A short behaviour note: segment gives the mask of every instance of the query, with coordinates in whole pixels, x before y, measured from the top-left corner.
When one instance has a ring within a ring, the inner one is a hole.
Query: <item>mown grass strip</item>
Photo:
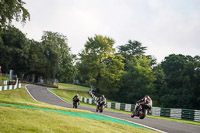
[[[77,89],[90,90],[90,89],[91,88],[77,85],[62,83],[58,83],[58,86],[61,87],[69,88],[73,89]]]
[[[30,96],[26,90],[26,89],[22,88],[24,89],[19,89],[11,90],[1,91],[0,94],[0,102],[3,103],[7,103],[20,105],[29,106],[45,108],[61,110],[74,112],[91,113],[92,113],[92,112],[84,110],[75,109],[60,107],[61,106],[52,105],[45,103],[33,100]]]
[[[0,132],[3,133],[23,133],[27,132],[42,133],[128,133],[126,132],[132,133],[130,132],[137,133],[151,133],[155,132],[155,131],[138,128],[122,124],[114,123],[115,122],[104,121],[92,119],[87,119],[87,118],[68,115],[51,111],[47,111],[36,109],[33,110],[11,106],[4,106],[0,105]]]
[[[8,104],[4,103],[0,103],[0,105],[9,106],[13,106],[21,108],[32,109],[37,109],[47,111],[52,111],[60,113],[69,115],[82,117],[92,119],[101,120],[113,122],[127,125],[139,128],[149,129],[148,128],[138,125],[132,123],[117,119],[106,116],[104,116],[96,114],[84,113],[72,112],[60,110],[58,110],[43,108],[33,107],[20,105]]]
[[[84,132],[91,133],[97,132],[106,133],[108,132],[113,133],[126,133],[128,132],[141,133],[145,132],[150,133],[155,132],[153,131],[135,127],[117,123],[107,121],[103,121],[92,119],[87,119],[87,118],[68,115],[65,115],[61,113],[56,113],[53,111],[48,111],[36,109],[28,109],[11,106],[4,106],[0,105],[0,132],[6,133],[15,132],[15,133],[28,132],[40,133],[47,132],[62,133],[66,132],[71,133],[80,133]],[[0,102],[20,105],[25,106],[29,106],[48,109],[61,110],[70,112],[89,113],[93,113],[89,111],[80,110],[76,109],[65,108],[44,103],[33,100],[25,89],[16,89],[14,90],[9,90],[0,92]]]

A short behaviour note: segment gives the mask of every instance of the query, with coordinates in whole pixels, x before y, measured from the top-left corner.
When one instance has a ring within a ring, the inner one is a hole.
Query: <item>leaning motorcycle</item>
[[[135,116],[139,117],[140,119],[144,119],[146,117],[147,113],[147,112],[149,109],[149,107],[147,105],[143,104],[136,103],[135,107],[136,105],[137,108],[132,112],[131,117],[133,118]]]
[[[96,112],[100,111],[98,112],[102,113],[103,112],[104,106],[104,101],[100,101],[98,102],[97,103]]]

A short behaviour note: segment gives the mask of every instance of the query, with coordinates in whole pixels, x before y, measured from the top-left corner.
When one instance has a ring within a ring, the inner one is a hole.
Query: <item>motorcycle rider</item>
[[[104,95],[100,95],[102,96],[98,98],[97,101],[97,111],[99,108],[100,104],[103,104],[105,107],[106,103],[106,99]]]
[[[145,95],[145,97],[137,101],[136,103],[134,113],[130,116],[134,117],[134,114],[138,114],[139,109],[138,111],[138,109],[140,104],[146,105],[149,109],[150,112],[152,108],[152,102],[151,98],[147,95]]]
[[[77,101],[79,106],[80,104],[79,95],[77,93],[73,98],[73,107],[74,109],[74,105]]]

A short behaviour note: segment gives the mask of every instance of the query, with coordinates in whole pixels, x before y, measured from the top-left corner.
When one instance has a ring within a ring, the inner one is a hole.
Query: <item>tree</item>
[[[128,43],[128,44],[123,45],[119,46],[119,53],[123,55],[126,59],[130,59],[130,55],[132,57],[136,56],[137,57],[142,55],[146,52],[144,52],[146,49],[146,47],[143,47],[141,43],[137,41],[133,41],[129,40]]]
[[[199,74],[200,63],[199,58],[197,55],[196,57],[186,56],[180,54],[178,55],[173,54],[166,57],[165,56],[165,60],[161,63],[161,65],[166,76],[165,80],[167,85],[166,88],[167,93],[163,93],[160,99],[161,102],[163,107],[171,107],[188,108],[192,108],[199,109],[198,104],[200,95],[198,87],[199,87]]]
[[[20,75],[27,72],[27,68],[28,66],[27,62],[28,56],[28,40],[24,34],[18,29],[12,26],[8,26],[6,32],[1,35],[2,41],[0,44],[1,49],[0,50],[0,63],[2,67],[4,72],[8,73],[10,69],[14,70],[16,74]]]
[[[144,55],[146,48],[147,47],[143,47],[141,43],[137,41],[133,41],[129,40],[127,44],[119,46],[118,48],[119,50],[118,49],[119,54],[120,54],[125,58],[124,61],[125,65],[125,70],[127,70],[127,66],[126,66],[128,63],[128,62],[132,61],[134,57],[138,57],[142,55]]]
[[[137,41],[133,41],[129,40],[127,44],[119,46],[118,49],[119,49],[118,52],[120,54],[124,57],[124,61],[123,61],[125,64],[125,69],[127,72],[127,66],[129,62],[133,60],[134,56],[135,57],[139,58],[140,56],[144,56],[145,52],[145,51],[147,48],[148,47],[144,47],[141,45],[143,44]],[[150,65],[152,66],[156,64],[156,60],[153,56],[149,55],[145,56],[152,61],[151,62]]]
[[[11,23],[14,18],[16,21],[20,21],[20,19],[22,23],[25,23],[27,19],[30,19],[30,15],[27,9],[24,8],[24,4],[26,3],[21,0],[1,0],[0,3],[0,35],[2,32],[2,30],[8,26],[8,23]]]
[[[155,77],[155,79],[154,84],[153,82],[155,88],[155,92],[152,98],[153,100],[154,98],[154,106],[158,106],[162,105],[161,100],[160,102],[160,97],[164,95],[162,94],[167,94],[168,92],[167,93],[167,88],[166,84],[167,85],[165,80],[166,76],[163,69],[162,70],[161,64],[156,65],[158,66],[153,67],[153,73]]]
[[[122,76],[124,63],[123,65],[122,61],[123,57],[120,55],[115,55],[114,53],[115,49],[113,48],[114,42],[114,40],[108,37],[104,37],[100,35],[95,35],[95,37],[93,38],[88,38],[88,40],[85,45],[85,49],[79,54],[80,56],[79,72],[88,76],[90,84],[96,87],[97,91],[97,92],[110,93],[112,89],[112,91],[118,90],[117,84],[118,85],[117,81],[119,81],[121,76]]]
[[[152,96],[154,92],[154,87],[153,83],[155,80],[155,76],[153,75],[151,65],[150,67],[151,60],[149,59],[145,56],[139,56],[138,58],[134,57],[133,60],[134,61],[129,62],[127,66],[127,70],[125,75],[123,75],[122,80],[123,83],[119,92],[119,96],[121,101],[126,102],[132,103],[138,101],[136,100],[140,99],[146,95],[148,95]]]
[[[70,50],[67,44],[67,40],[66,36],[56,32],[45,31],[43,36],[42,37],[42,44],[44,48],[44,53],[43,53],[46,59],[46,70],[45,77],[51,78],[53,79],[57,78],[58,79],[62,82],[73,82],[74,78],[76,74],[76,69],[73,65],[73,63],[74,55],[72,55],[70,54]]]
[[[40,76],[45,77],[46,73],[46,65],[47,61],[43,53],[44,53],[45,50],[44,47],[41,42],[38,42],[33,40],[29,40],[29,44],[28,61],[28,66],[29,70],[27,74],[25,75],[32,75],[32,82],[38,82],[38,79]]]

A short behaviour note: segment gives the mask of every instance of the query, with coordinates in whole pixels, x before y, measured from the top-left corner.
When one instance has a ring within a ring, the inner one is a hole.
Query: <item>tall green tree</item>
[[[152,96],[154,92],[154,87],[153,82],[155,81],[155,77],[153,73],[152,74],[152,69],[150,65],[151,61],[150,59],[149,59],[145,56],[139,56],[138,58],[134,57],[133,60],[134,61],[129,62],[127,66],[128,70],[122,79],[123,83],[119,92],[119,96],[123,102],[126,102],[133,103],[140,99],[146,95],[148,95]]]
[[[119,46],[118,49],[119,49],[118,52],[120,54],[124,57],[125,69],[127,72],[127,66],[133,59],[135,57],[139,58],[141,56],[145,56],[144,54],[147,49],[148,48],[141,45],[143,44],[138,41],[133,41],[129,40],[127,44]],[[152,66],[156,64],[156,60],[153,56],[149,55],[146,56],[146,57],[151,60],[151,61],[150,65]]]
[[[25,23],[27,19],[30,19],[30,15],[27,9],[25,8],[24,7],[25,2],[21,0],[0,0],[0,34],[1,34],[3,29],[7,27],[9,23],[11,23],[13,19],[17,21],[22,21],[20,22]]]
[[[169,107],[188,108],[194,108],[199,109],[198,104],[200,95],[198,87],[199,87],[199,71],[200,65],[199,58],[197,55],[196,57],[186,56],[180,54],[178,55],[172,54],[165,58],[165,59],[161,64],[162,67],[166,76],[165,80],[167,84],[166,91],[167,89],[167,93],[163,94],[161,97],[161,102],[163,107]]]
[[[43,53],[44,53],[45,50],[44,47],[41,42],[38,42],[33,40],[29,40],[29,45],[28,60],[27,59],[28,65],[28,70],[29,70],[27,74],[25,75],[31,75],[32,77],[32,81],[34,82],[38,82],[38,80],[40,76],[45,77],[46,71],[46,67],[47,61]],[[22,78],[23,80],[23,77]]]
[[[80,60],[79,69],[80,73],[85,74],[89,77],[89,81],[91,85],[95,86],[97,90],[96,89],[97,92],[108,93],[118,90],[118,85],[117,81],[119,81],[121,76],[122,76],[124,63],[123,65],[122,61],[123,57],[120,55],[116,55],[114,54],[115,50],[113,47],[114,43],[114,40],[108,37],[106,37],[99,35],[95,35],[95,37],[88,38],[88,40],[85,45],[85,49],[79,54],[80,56]]]
[[[46,72],[45,77],[52,78],[54,79],[55,78],[59,79],[62,82],[73,82],[74,79],[76,74],[76,68],[73,63],[74,55],[72,55],[70,54],[70,50],[67,43],[67,39],[66,36],[56,32],[45,31],[42,37],[42,44],[44,48],[44,53],[43,53],[45,57],[47,62],[46,65]]]
[[[2,67],[3,72],[8,73],[10,69],[14,70],[16,74],[20,75],[27,72],[27,68],[28,64],[27,65],[28,53],[28,40],[24,34],[18,29],[12,26],[8,26],[6,32],[1,35],[2,39],[2,41],[0,44],[0,64]]]
[[[168,93],[167,90],[167,85],[165,80],[166,76],[162,67],[161,68],[161,64],[157,64],[159,65],[153,67],[153,73],[155,77],[155,80],[153,84],[154,84],[155,90],[154,94],[153,95],[152,99],[154,99],[154,106],[160,106],[162,104],[160,100],[161,100],[160,97],[164,95],[162,94],[166,94]]]
[[[142,46],[142,45],[141,43],[137,41],[133,41],[129,40],[127,44],[119,46],[118,49],[119,49],[119,53],[123,55],[126,59],[130,59],[131,57],[135,57],[135,56],[137,57],[143,55],[144,55],[145,51],[147,48]]]

